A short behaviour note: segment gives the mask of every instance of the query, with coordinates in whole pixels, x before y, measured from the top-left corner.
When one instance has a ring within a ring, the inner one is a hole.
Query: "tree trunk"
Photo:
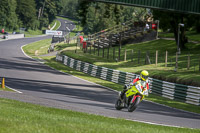
[[[179,45],[180,49],[184,49],[185,47],[185,43],[189,42],[188,41],[187,37],[185,35],[185,27],[180,27],[180,31],[179,35],[180,33],[179,40]],[[177,18],[174,17],[176,17],[177,16],[173,16],[174,18],[171,22],[170,23],[173,28],[175,40],[178,47],[178,26],[179,24]],[[181,23],[184,24],[184,19],[182,15],[181,19]]]

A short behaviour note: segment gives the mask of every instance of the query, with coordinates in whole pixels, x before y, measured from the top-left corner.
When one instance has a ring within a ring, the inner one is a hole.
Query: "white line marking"
[[[14,91],[22,94],[22,92],[17,90],[7,86],[6,87]]]

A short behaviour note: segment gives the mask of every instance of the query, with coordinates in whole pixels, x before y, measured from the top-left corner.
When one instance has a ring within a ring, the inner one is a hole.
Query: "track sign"
[[[46,30],[46,34],[49,35],[53,35],[62,36],[63,35],[62,31],[56,31],[50,30]]]

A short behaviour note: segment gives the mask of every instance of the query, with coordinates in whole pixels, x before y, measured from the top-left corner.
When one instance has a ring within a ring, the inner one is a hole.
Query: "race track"
[[[175,109],[170,108],[150,102],[144,101],[138,107],[135,112],[131,113],[124,109],[120,111],[115,110],[114,105],[118,95],[116,92],[103,87],[83,80],[64,73],[59,72],[24,55],[21,49],[21,46],[33,42],[51,37],[49,36],[42,36],[44,37],[29,38],[10,40],[4,41],[0,41],[0,77],[6,77],[6,85],[19,91],[23,93],[4,92],[0,91],[0,97],[14,99],[22,101],[27,102],[53,107],[72,110],[84,112],[106,116],[110,117],[121,118],[152,123],[164,125],[176,126],[192,128],[200,128],[200,115],[195,114],[182,111]]]

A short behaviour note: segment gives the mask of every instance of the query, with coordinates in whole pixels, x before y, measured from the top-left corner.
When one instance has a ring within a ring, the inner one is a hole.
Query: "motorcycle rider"
[[[124,96],[124,95],[128,89],[129,89],[133,86],[136,85],[136,82],[139,81],[141,82],[142,88],[142,89],[147,90],[149,90],[149,86],[148,79],[149,74],[148,71],[144,70],[140,73],[140,77],[135,79],[131,79],[131,80],[129,84],[124,86],[124,88],[120,95],[120,99],[122,100]]]

